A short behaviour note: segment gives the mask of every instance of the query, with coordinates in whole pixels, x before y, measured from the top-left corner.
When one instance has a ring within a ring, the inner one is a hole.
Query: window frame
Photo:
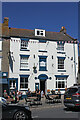
[[[16,85],[16,81],[14,80],[10,80],[9,83],[9,85],[11,81],[11,84],[9,88],[11,89],[15,89]],[[15,85],[12,83],[15,82]]]
[[[31,55],[20,55],[20,71],[21,69],[24,70],[28,70],[29,68],[29,56]],[[26,60],[22,60],[22,58],[24,59]],[[26,68],[25,66],[26,64]]]
[[[29,77],[30,75],[20,75],[20,90],[27,90],[28,89]],[[21,85],[26,86],[21,88]],[[21,82],[21,78],[23,78]],[[27,88],[26,85],[27,85]],[[26,78],[28,78],[26,79]],[[26,80],[28,80],[26,81]],[[25,84],[26,83],[26,84]]]
[[[29,79],[28,78],[29,77],[21,77],[20,78],[20,89],[28,89],[28,81],[27,82],[26,82],[26,78],[27,78],[27,81]],[[21,78],[23,79],[23,82],[21,82]],[[25,86],[21,88],[21,85]],[[27,88],[26,86],[27,84]]]
[[[35,36],[45,37],[45,30],[42,29],[35,29]],[[37,33],[38,33],[38,34]],[[42,33],[43,33],[43,34]],[[42,34],[42,35],[41,35]]]
[[[58,69],[60,70],[64,70],[64,60],[66,60],[62,57],[58,57],[58,61],[57,59],[58,63],[57,61],[58,65]]]
[[[39,71],[47,71],[47,56],[39,56]],[[45,66],[43,65],[42,67],[41,62],[44,62]]]
[[[21,38],[20,48],[21,50],[25,50],[29,49],[29,38]]]
[[[67,77],[56,77],[56,89],[60,89],[58,88],[63,89],[67,87]],[[64,87],[62,87],[63,83],[64,81]],[[60,88],[59,84],[60,82],[61,86]]]
[[[57,42],[57,50],[62,51],[64,51],[64,43],[59,42],[61,43]]]

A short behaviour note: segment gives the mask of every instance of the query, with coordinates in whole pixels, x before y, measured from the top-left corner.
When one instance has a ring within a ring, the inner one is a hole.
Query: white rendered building
[[[46,36],[47,32],[44,31],[46,30],[36,29],[35,30],[30,32],[34,32],[34,38],[26,37],[16,37],[14,36],[10,38],[10,51],[13,53],[11,58],[12,60],[9,67],[9,83],[10,89],[13,89],[15,85],[19,90],[26,91],[29,87],[31,91],[35,91],[38,86],[38,89],[42,90],[46,93],[48,89],[52,90],[52,89],[57,91],[60,87],[61,92],[64,93],[65,89],[66,88],[71,86],[77,82],[76,77],[77,79],[78,65],[78,51],[77,44],[75,44],[73,39],[72,39],[64,33],[56,33],[56,35],[59,34],[62,34],[65,40],[64,40],[60,38],[62,40],[52,39],[48,39]],[[56,36],[58,37],[60,35]],[[54,31],[53,34],[54,36]],[[16,83],[15,81],[16,78]],[[68,39],[65,39],[66,38]]]
[[[3,35],[2,52],[2,73],[5,73],[5,76],[7,73],[7,77],[8,85],[9,90],[15,89],[15,86],[18,90],[23,91],[27,91],[29,87],[31,91],[35,91],[37,87],[38,88],[46,93],[47,93],[47,90],[53,90],[51,89],[58,91],[59,87],[61,91],[61,93],[64,93],[65,89],[71,86],[77,82],[78,64],[78,51],[77,40],[73,38],[66,33],[66,31],[65,27],[62,27],[60,32],[49,32],[42,29],[38,29],[32,30],[24,29],[12,28],[8,27],[8,18],[6,18],[4,19],[3,28]],[[6,65],[5,67],[5,63],[6,61]],[[4,75],[3,78],[5,78]]]

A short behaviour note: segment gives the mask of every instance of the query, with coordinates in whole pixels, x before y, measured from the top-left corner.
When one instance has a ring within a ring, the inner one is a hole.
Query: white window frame
[[[63,70],[64,68],[64,59],[58,58],[58,69]],[[63,61],[62,62],[62,60],[63,60]]]
[[[57,43],[57,50],[64,51],[64,44],[61,44]]]
[[[61,88],[62,89],[67,88],[67,77],[56,77],[56,89]],[[61,87],[59,87],[59,81],[61,83]],[[64,87],[62,87],[62,82],[64,82]]]
[[[27,83],[25,79],[27,78],[27,80],[28,80],[28,77],[24,77],[20,77],[20,89],[23,90],[28,89],[28,81],[27,81]],[[27,84],[27,88],[21,87],[21,85],[24,85]],[[22,82],[21,83],[21,78],[23,78],[24,81]]]
[[[39,36],[42,37],[40,36],[45,37],[45,30],[41,29],[35,29],[35,36]],[[39,31],[39,34],[36,33]],[[42,36],[42,34],[43,34],[43,35]]]
[[[24,40],[21,40],[21,48],[22,50],[27,49],[28,49],[28,41]]]
[[[16,81],[14,80],[10,80],[11,83],[10,88],[11,89],[15,89],[16,85]],[[15,82],[15,87],[13,83],[13,82]]]
[[[29,57],[26,57],[20,56],[20,69],[29,69]]]

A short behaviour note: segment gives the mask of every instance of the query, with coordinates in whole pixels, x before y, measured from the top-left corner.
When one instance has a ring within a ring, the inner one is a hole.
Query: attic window
[[[45,30],[39,29],[35,29],[35,36],[40,36],[45,37]]]

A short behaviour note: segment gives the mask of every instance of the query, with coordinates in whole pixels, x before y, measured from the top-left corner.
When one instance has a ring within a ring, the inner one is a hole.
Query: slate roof
[[[65,34],[61,32],[52,32],[46,31],[45,36],[46,37],[43,37],[35,36],[35,31],[33,30],[26,29],[14,28],[10,28],[9,31],[9,36],[12,37],[20,37],[27,38],[25,37],[30,38],[39,39],[52,40],[65,40],[63,41],[67,40],[65,41],[77,40],[73,38],[72,37],[65,33]]]

